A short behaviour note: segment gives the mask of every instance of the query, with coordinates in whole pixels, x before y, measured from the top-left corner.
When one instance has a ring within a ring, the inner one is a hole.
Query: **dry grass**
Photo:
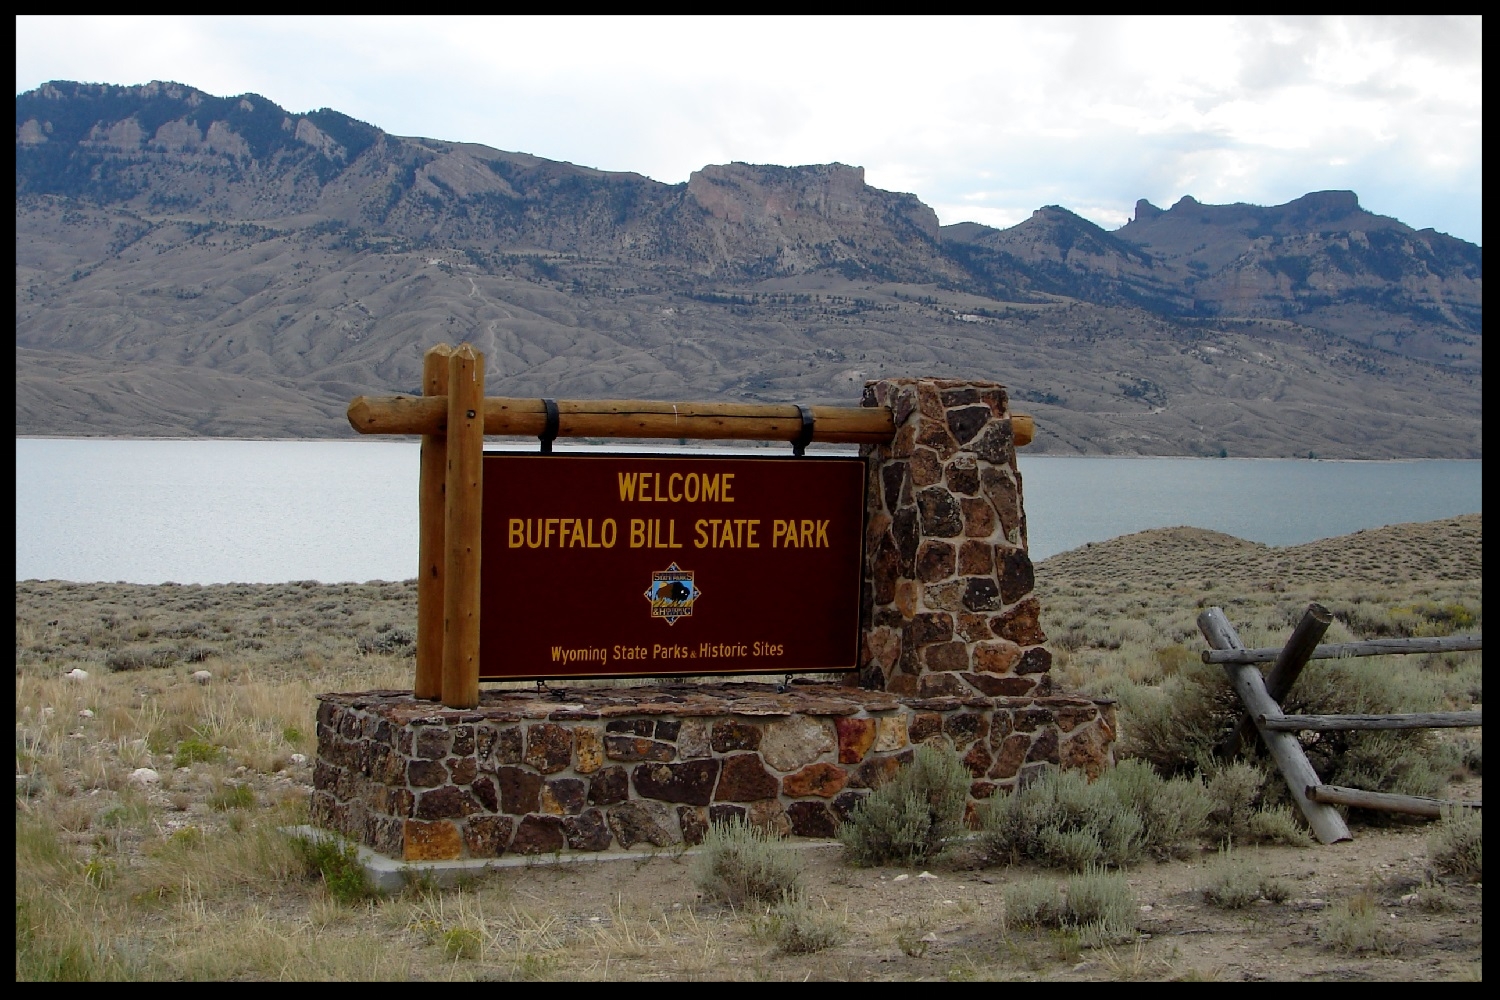
[[[780,939],[766,910],[709,906],[694,892],[688,856],[603,865],[515,868],[442,892],[418,885],[398,895],[341,901],[279,829],[303,820],[314,751],[316,692],[408,686],[413,664],[398,636],[415,621],[411,584],[144,587],[27,581],[16,584],[16,911],[18,980],[104,979],[462,980],[1212,978],[1235,966],[1234,943],[1214,951],[1212,934],[1172,937],[1169,922],[1149,941],[1094,949],[1076,936],[1006,937],[999,929],[1003,893],[1034,870],[965,871],[957,860],[923,880],[916,871],[849,868],[834,849],[807,853],[807,914],[782,913]],[[1135,536],[1040,564],[1038,586],[1064,686],[1101,693],[1162,683],[1196,660],[1198,602],[1221,604],[1252,644],[1278,644],[1308,600],[1320,600],[1341,616],[1330,639],[1354,637],[1370,622],[1400,632],[1439,626],[1426,608],[1482,626],[1478,516],[1407,529],[1422,559],[1402,559],[1402,530],[1353,536],[1343,557],[1332,543],[1318,543],[1323,577],[1269,590],[1264,575],[1293,553],[1267,550],[1264,565],[1245,558],[1244,544],[1205,539],[1199,559],[1182,529],[1162,536],[1179,549],[1153,563],[1160,539]],[[1420,968],[1374,951],[1377,978],[1458,976],[1481,969],[1480,889],[1456,879],[1438,913],[1414,906],[1386,924],[1415,940],[1445,933],[1444,965]],[[1317,947],[1316,922],[1298,922],[1291,903],[1275,909],[1287,940],[1264,938],[1265,907],[1197,914],[1237,943],[1249,932],[1303,972],[1331,969],[1344,952]],[[1400,668],[1421,674],[1462,707],[1482,701],[1481,655],[1407,658]],[[1267,875],[1307,870],[1292,891],[1332,899],[1355,891],[1307,886],[1331,864],[1359,865],[1363,848],[1337,857],[1297,848],[1268,848]],[[1201,901],[1201,878],[1179,864],[1130,873],[1137,899]],[[1425,869],[1424,830],[1390,862]],[[1468,772],[1482,759],[1477,735],[1463,736]],[[1323,933],[1332,948],[1361,946],[1354,935]],[[155,783],[131,778],[140,767],[158,772]],[[1162,568],[1176,563],[1193,571],[1173,577]],[[191,679],[202,668],[214,675],[206,685]]]

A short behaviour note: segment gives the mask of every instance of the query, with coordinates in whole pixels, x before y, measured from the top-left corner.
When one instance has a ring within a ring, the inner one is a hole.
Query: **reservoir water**
[[[268,583],[301,580],[332,582],[409,579],[416,574],[418,445],[402,441],[296,441],[49,439],[17,438],[16,579],[57,579],[84,582]],[[1393,523],[1423,521],[1481,511],[1481,461],[1358,462],[1250,459],[1029,457],[1022,451],[1020,461],[1032,559],[1149,528],[1190,525],[1272,545],[1291,545]],[[558,443],[562,451],[673,451],[669,448],[596,448]],[[743,448],[733,454],[770,455],[768,448]],[[677,453],[704,455],[705,449],[676,449]]]

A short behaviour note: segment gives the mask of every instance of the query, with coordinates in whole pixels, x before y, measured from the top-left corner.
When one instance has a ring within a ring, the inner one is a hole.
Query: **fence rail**
[[[1327,844],[1352,838],[1335,804],[1434,817],[1447,808],[1482,808],[1479,801],[1446,802],[1426,797],[1364,791],[1322,784],[1294,734],[1301,731],[1385,730],[1482,726],[1482,711],[1372,715],[1286,715],[1280,707],[1306,663],[1315,658],[1481,650],[1483,637],[1473,636],[1369,641],[1326,645],[1318,644],[1333,618],[1325,607],[1311,603],[1285,645],[1279,649],[1246,649],[1220,607],[1207,608],[1197,619],[1200,630],[1212,648],[1201,655],[1204,662],[1222,664],[1246,712],[1232,734],[1219,748],[1220,755],[1232,758],[1246,741],[1257,735],[1275,761],[1293,797],[1320,843]],[[1254,663],[1274,662],[1264,677]]]

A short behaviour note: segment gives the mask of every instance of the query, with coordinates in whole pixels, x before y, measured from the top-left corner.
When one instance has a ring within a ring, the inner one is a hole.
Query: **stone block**
[[[818,761],[782,778],[781,793],[793,798],[815,796],[829,799],[843,789],[848,780],[848,773],[843,769],[835,765]]]
[[[683,842],[692,846],[701,845],[708,831],[708,811],[705,807],[683,805],[677,807],[678,820]]]
[[[965,497],[960,500],[961,514],[963,522],[963,535],[969,539],[987,539],[993,534],[999,524],[995,512],[987,500],[981,497]]]
[[[560,724],[545,723],[528,726],[526,730],[526,747],[524,762],[544,774],[557,772],[568,768],[572,762],[573,737],[569,727]]]
[[[448,819],[429,821],[406,818],[403,822],[402,855],[404,860],[417,861],[453,860],[462,856],[464,846],[462,836],[456,824]]]
[[[495,780],[500,792],[501,811],[513,815],[521,815],[538,811],[540,807],[540,791],[543,779],[541,775],[518,767],[500,767],[495,773]]]
[[[539,796],[540,811],[545,814],[558,815],[575,815],[582,812],[585,804],[587,790],[585,781],[578,778],[557,778],[544,781]]]
[[[604,813],[598,809],[589,809],[576,816],[565,816],[562,821],[562,830],[568,847],[573,850],[584,851],[601,851],[609,848],[613,838]]]
[[[866,717],[841,717],[834,720],[838,747],[838,758],[841,764],[856,764],[862,761],[875,741],[877,726],[876,720]]]
[[[605,759],[603,741],[599,730],[590,726],[579,726],[574,732],[575,771],[581,774],[590,774],[599,770],[603,765]]]
[[[1024,548],[1010,548],[997,553],[999,584],[1004,604],[1009,605],[1015,603],[1030,595],[1034,588],[1034,571],[1032,563]]]
[[[514,826],[514,820],[507,816],[472,816],[464,823],[463,840],[469,856],[479,858],[489,858],[501,856],[509,845]]]
[[[872,751],[884,753],[900,750],[908,745],[908,722],[904,713],[879,716],[876,720],[876,734]]]
[[[785,808],[776,800],[762,800],[749,805],[747,815],[747,823],[775,837],[785,837],[791,834],[791,824]]]
[[[435,787],[446,783],[450,777],[443,763],[439,760],[429,760],[421,759],[408,762],[406,779],[408,784],[415,788],[426,788]]]
[[[962,510],[957,499],[943,487],[929,487],[917,492],[917,504],[923,536],[950,538],[960,536],[963,532],[963,521]]]
[[[684,760],[701,758],[709,756],[711,748],[710,739],[710,728],[707,719],[685,719],[677,741],[678,756]]]
[[[447,765],[450,779],[454,784],[467,785],[474,781],[478,773],[478,764],[476,759],[472,756],[448,758]]]
[[[528,815],[522,819],[513,837],[510,848],[513,853],[528,855],[548,854],[560,851],[567,845],[562,819],[556,816],[545,815]]]
[[[836,836],[839,822],[827,805],[820,801],[800,801],[786,805],[786,814],[791,833],[798,836],[830,839]]]
[[[714,723],[711,734],[710,743],[713,750],[723,754],[735,751],[756,750],[760,747],[762,732],[759,726],[735,719],[724,719]]]
[[[467,790],[454,785],[447,785],[422,792],[417,796],[415,818],[427,820],[460,818],[482,811],[483,807]]]
[[[837,748],[836,738],[831,721],[808,716],[794,716],[775,720],[766,725],[761,744],[761,756],[772,768],[782,772],[792,771]]]
[[[780,789],[778,779],[766,770],[758,754],[752,753],[738,753],[722,759],[722,770],[714,796],[715,801],[745,802],[776,797]]]
[[[627,849],[638,843],[647,842],[659,847],[664,847],[681,842],[681,836],[675,815],[671,807],[663,803],[643,800],[632,800],[611,808],[608,812],[608,824],[620,846]]]
[[[588,804],[598,806],[612,805],[626,801],[629,795],[629,781],[627,771],[621,767],[614,766],[601,769],[590,778],[587,800]]]
[[[676,763],[644,763],[636,765],[632,772],[632,783],[637,794],[647,798],[676,803],[706,805],[711,801],[721,762],[715,758]]]
[[[426,760],[439,760],[449,755],[452,744],[452,735],[445,727],[425,726],[416,731],[415,738],[415,748],[412,756]]]
[[[924,583],[933,583],[945,580],[954,575],[956,551],[951,543],[935,539],[927,539],[920,544],[916,557],[915,566],[917,579]]]
[[[647,761],[669,761],[675,758],[675,749],[672,744],[660,742],[647,738],[617,735],[606,735],[605,740],[606,755],[609,759],[628,762]]]

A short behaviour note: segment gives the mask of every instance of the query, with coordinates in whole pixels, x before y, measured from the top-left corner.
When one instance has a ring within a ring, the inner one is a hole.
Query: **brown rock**
[[[926,585],[922,589],[922,602],[927,609],[959,612],[963,611],[964,580],[951,580],[943,583]]]
[[[1016,733],[1006,738],[996,755],[988,776],[993,779],[1006,779],[1015,777],[1025,759],[1032,742],[1028,735]]]
[[[1112,763],[1110,744],[1096,726],[1081,731],[1063,743],[1059,752],[1059,762],[1063,768],[1081,770],[1092,780],[1098,778]]]
[[[603,812],[598,809],[589,809],[576,816],[567,816],[562,821],[562,831],[568,847],[573,850],[584,851],[603,851],[611,847],[612,835]]]
[[[963,522],[963,534],[970,539],[988,539],[994,532],[998,523],[995,513],[988,501],[981,497],[966,497],[961,499],[961,510]]]
[[[837,835],[838,821],[827,805],[817,801],[801,801],[789,804],[786,808],[786,813],[792,834],[799,836],[826,839],[831,839]]]
[[[1027,677],[1005,676],[987,673],[982,674],[964,673],[962,678],[977,691],[991,697],[1017,697],[1032,694],[1037,685],[1036,679]]]
[[[1034,587],[1034,572],[1032,564],[1025,550],[1020,548],[1009,548],[997,553],[999,564],[999,581],[1004,603],[1008,605],[1019,601],[1031,594]]]
[[[973,658],[974,667],[983,672],[1000,674],[1009,673],[1016,662],[1020,659],[1022,652],[1021,648],[1011,641],[1004,639],[976,643]]]
[[[894,669],[900,654],[901,644],[900,633],[894,629],[881,627],[867,629],[864,636],[865,664],[878,667],[884,675]]]
[[[1000,606],[998,587],[992,578],[986,577],[970,577],[966,579],[962,601],[963,607],[973,612],[983,612],[995,610]]]
[[[918,679],[920,696],[924,698],[933,698],[949,696],[962,696],[970,693],[957,674],[950,672],[942,673],[924,673]],[[913,742],[920,742],[914,739]]]
[[[586,798],[586,787],[583,779],[571,778],[559,778],[546,781],[539,795],[540,812],[556,815],[576,815],[583,811]]]
[[[463,833],[464,844],[470,857],[483,858],[499,857],[503,854],[510,842],[515,820],[507,816],[473,816],[466,821]]]
[[[724,719],[714,723],[712,731],[711,742],[712,749],[721,753],[743,750],[758,750],[763,735],[759,726],[733,719]]]
[[[968,444],[969,449],[984,461],[994,465],[1015,466],[1015,456],[1013,430],[1009,419],[990,420]]]
[[[474,781],[478,771],[477,760],[471,756],[450,758],[447,763],[452,782],[459,785],[466,785]]]
[[[411,861],[451,860],[461,857],[463,850],[463,840],[456,823],[446,819],[430,821],[407,819],[402,822],[402,855],[404,860]]]
[[[594,774],[590,781],[587,800],[590,805],[603,806],[623,802],[629,797],[629,788],[628,775],[623,767],[607,767]]]
[[[820,762],[812,764],[793,774],[788,775],[781,780],[781,793],[791,797],[803,797],[814,796],[829,798],[838,793],[848,781],[848,775],[846,771],[832,764]]]
[[[962,511],[956,498],[943,487],[929,487],[917,492],[917,503],[923,535],[944,538],[959,536],[963,531]]]
[[[1028,762],[1037,761],[1055,764],[1059,762],[1059,741],[1055,729],[1048,728],[1041,732],[1034,740],[1026,758]]]
[[[955,550],[952,544],[934,539],[927,539],[921,543],[917,552],[915,566],[917,579],[925,583],[932,583],[944,580],[953,575],[955,566]]]
[[[917,677],[907,674],[898,674],[887,679],[885,687],[889,693],[903,697],[916,697],[918,689]]]
[[[453,740],[451,752],[453,756],[467,756],[475,753],[475,727],[471,725],[459,725],[451,728]]]
[[[896,543],[892,537],[887,536],[872,550],[873,554],[870,559],[870,571],[874,586],[874,599],[877,604],[888,604],[895,599],[897,581],[900,574],[899,569],[900,558]]]
[[[453,785],[446,785],[422,793],[418,796],[416,806],[416,818],[426,820],[461,818],[483,810],[481,804],[466,790]]]
[[[604,749],[601,734],[597,729],[587,726],[581,726],[574,730],[575,755],[576,759],[575,770],[581,774],[590,774],[600,769],[604,763]]]
[[[492,762],[497,765],[518,764],[522,761],[522,732],[520,726],[511,726],[497,731],[491,755]]]
[[[497,769],[495,779],[500,791],[501,810],[505,813],[513,815],[521,815],[538,811],[540,790],[542,785],[542,777],[536,773],[517,767],[508,766]]]
[[[1094,705],[1065,705],[1056,709],[1054,717],[1061,731],[1070,732],[1082,724],[1093,720],[1099,715]]]
[[[413,760],[408,763],[406,779],[408,784],[415,788],[429,788],[445,784],[449,780],[447,771],[443,764],[440,760]]]
[[[791,833],[791,823],[783,806],[776,800],[753,802],[748,808],[747,821],[750,825],[777,837],[785,837]]]
[[[946,413],[946,424],[954,439],[961,445],[966,444],[976,436],[993,418],[988,406],[982,404],[951,409]]]
[[[1029,674],[1044,673],[1050,669],[1051,663],[1051,653],[1043,647],[1032,647],[1024,652],[1014,668],[1017,674]]]
[[[471,791],[487,812],[498,812],[500,808],[498,790],[492,777],[488,775],[482,775],[475,779],[471,786]]]
[[[695,846],[702,844],[708,829],[708,810],[702,807],[692,806],[677,806],[678,819],[683,841],[687,844]]]
[[[910,491],[907,462],[893,461],[881,468],[880,475],[883,488],[883,497],[886,509],[893,512],[902,506],[902,493]]]
[[[969,538],[960,545],[956,573],[965,576],[992,576],[994,572],[994,546],[988,542]]]
[[[905,643],[915,647],[937,642],[947,642],[953,639],[953,619],[950,614],[943,612],[930,612],[914,615],[906,629]]]
[[[877,729],[876,719],[855,717],[840,717],[835,720],[838,748],[839,763],[856,764],[862,761],[874,742]]]
[[[913,486],[918,488],[934,485],[941,481],[943,466],[936,453],[930,449],[923,447],[916,447],[909,464]]]
[[[716,759],[704,759],[673,764],[663,763],[640,763],[632,770],[632,782],[637,794],[646,798],[697,805],[707,805],[711,800],[720,769],[720,762]]]
[[[564,834],[562,820],[556,816],[528,815],[522,819],[511,843],[512,852],[524,855],[532,855],[552,853],[560,851],[566,846],[566,838]]]
[[[413,756],[427,760],[439,760],[449,755],[452,742],[452,735],[448,729],[438,726],[424,726],[415,733],[415,746]]]
[[[981,470],[981,486],[985,495],[994,507],[1002,525],[1002,530],[1008,537],[1011,531],[1019,526],[1020,518],[1020,488],[1010,469],[1002,466],[990,466]]]
[[[947,717],[943,724],[943,730],[953,741],[955,748],[962,749],[977,740],[983,741],[989,735],[990,725],[984,715],[974,712],[958,712]]]
[[[971,782],[969,794],[972,799],[983,800],[992,798],[998,786],[993,782],[985,780],[976,780]]]
[[[1034,597],[1029,597],[999,615],[992,617],[991,626],[995,633],[1021,646],[1037,645],[1045,641],[1046,637],[1039,624],[1040,612],[1040,602]]]
[[[848,783],[852,788],[874,789],[894,777],[902,763],[896,755],[885,757],[872,757],[851,772]]]
[[[961,641],[933,644],[921,651],[922,660],[928,672],[935,673],[950,671],[966,670],[970,667],[968,644]]]
[[[709,824],[728,825],[738,822],[748,822],[748,810],[745,806],[721,803],[709,806]]]
[[[609,810],[608,823],[621,847],[628,849],[638,843],[648,842],[660,848],[682,841],[673,810],[662,802],[636,800],[623,803]]]
[[[1049,709],[1032,707],[1016,711],[1013,718],[1015,731],[1030,733],[1047,726],[1052,720],[1052,713]]]
[[[635,719],[614,719],[606,723],[606,734],[626,734],[650,738],[654,736],[656,727],[654,719],[643,718]]]
[[[980,482],[976,459],[972,454],[959,453],[946,465],[945,484],[952,493],[970,496],[976,494],[980,487]]]
[[[973,777],[978,778],[984,777],[993,763],[992,757],[983,742],[976,742],[970,748],[963,758],[963,763]]]
[[[833,799],[831,806],[832,812],[841,821],[847,820],[859,803],[863,802],[868,793],[862,790],[846,789]]]
[[[570,767],[573,741],[570,729],[562,725],[550,723],[527,726],[525,762],[544,774],[557,772]]]
[[[776,778],[765,769],[758,754],[752,753],[741,753],[724,758],[722,772],[713,798],[717,801],[747,802],[755,800],[775,798],[779,791],[779,784]]]
[[[607,757],[613,760],[624,761],[671,761],[675,755],[675,748],[670,744],[640,737],[612,735],[605,735],[605,748]]]
[[[943,720],[941,715],[933,712],[918,712],[911,718],[908,729],[908,737],[911,743],[917,744],[942,731]]]

